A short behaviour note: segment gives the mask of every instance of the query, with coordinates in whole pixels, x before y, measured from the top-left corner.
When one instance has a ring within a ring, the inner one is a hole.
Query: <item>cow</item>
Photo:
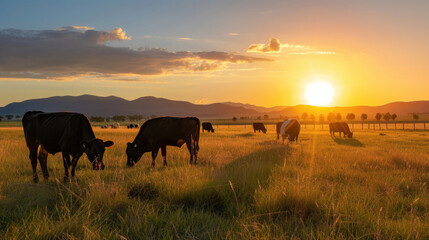
[[[209,122],[203,122],[202,125],[202,131],[203,133],[205,129],[206,131],[214,133],[214,130],[212,124]]]
[[[154,167],[156,158],[160,148],[162,154],[164,166],[167,166],[166,153],[166,146],[175,146],[180,148],[185,143],[186,143],[190,156],[190,164],[194,163],[196,165],[197,163],[199,147],[200,121],[198,118],[194,117],[178,118],[180,117],[162,117],[158,118],[154,118],[147,121],[142,125],[135,139],[131,142],[127,143],[126,153],[127,155],[127,167],[133,167],[139,161],[145,152],[152,152],[152,167]]]
[[[131,124],[127,125],[127,128],[130,129],[134,128],[134,124]]]
[[[139,128],[139,124],[134,124],[134,128]]]
[[[111,126],[112,129],[116,129],[119,128],[120,124],[118,123],[113,123]]]
[[[267,130],[264,125],[264,124],[260,122],[255,122],[257,123],[253,123],[254,134],[255,133],[257,132],[255,131],[261,132],[261,130],[264,134],[268,131]]]
[[[294,119],[288,119],[283,122],[280,127],[279,132],[282,136],[282,142],[283,144],[286,137],[287,137],[289,141],[296,141],[297,144],[298,142],[298,137],[300,132],[301,126],[298,120]]]
[[[347,123],[345,122],[335,122],[329,124],[330,132],[331,136],[335,137],[335,132],[339,132],[339,136],[341,137],[341,133],[343,133],[344,137],[352,138],[353,136],[353,132],[351,132]]]
[[[278,122],[276,125],[277,140],[279,140],[280,131],[281,125],[282,127],[283,122]]]
[[[71,176],[75,177],[75,168],[80,157],[85,153],[92,164],[93,170],[103,170],[105,167],[103,163],[103,157],[105,148],[113,145],[113,141],[104,141],[95,137],[89,120],[85,115],[78,113],[62,112],[50,113],[46,113],[38,111],[32,111],[25,114],[22,121],[26,143],[30,153],[29,157],[33,168],[33,178],[34,182],[38,182],[37,167],[37,159],[39,160],[45,179],[49,177],[47,166],[47,160],[48,154],[62,153],[63,162],[65,170],[64,180],[68,180],[69,167],[71,167]],[[69,160],[71,155],[72,161]]]

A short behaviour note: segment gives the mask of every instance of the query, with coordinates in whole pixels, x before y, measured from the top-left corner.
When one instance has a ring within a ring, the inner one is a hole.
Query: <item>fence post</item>
[[[404,120],[403,123],[403,131],[405,129],[404,126]]]
[[[426,130],[426,123],[424,121],[424,130]]]
[[[396,125],[396,121],[394,122],[395,130],[397,129]]]
[[[413,122],[414,129],[415,131],[415,122]]]

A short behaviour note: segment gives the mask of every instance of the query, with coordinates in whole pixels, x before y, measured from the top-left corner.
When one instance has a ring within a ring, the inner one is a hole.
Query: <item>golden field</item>
[[[131,129],[106,129],[94,128],[97,137],[115,142],[114,146],[106,150],[104,160],[106,171],[93,171],[85,155],[79,160],[76,177],[67,182],[63,182],[64,169],[60,153],[48,157],[49,180],[44,180],[38,165],[39,184],[32,183],[32,170],[23,134],[22,128],[0,128],[0,236],[4,239],[354,239],[429,239],[429,131],[356,130],[353,139],[332,139],[327,130],[302,129],[299,144],[282,144],[277,141],[273,128],[269,126],[267,134],[254,134],[248,126],[219,126],[214,134],[201,133],[198,166],[189,166],[189,155],[186,148],[167,147],[168,167],[162,167],[162,159],[159,153],[155,169],[150,167],[150,154],[146,153],[134,169],[126,168],[125,144],[133,140],[139,130]]]

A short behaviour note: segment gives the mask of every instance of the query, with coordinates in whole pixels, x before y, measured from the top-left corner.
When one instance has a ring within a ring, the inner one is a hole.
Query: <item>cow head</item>
[[[353,132],[349,132],[351,133],[348,133],[347,137],[348,135],[348,138],[352,138],[353,136]]]
[[[104,170],[105,167],[103,162],[103,158],[105,150],[105,148],[113,145],[115,144],[111,141],[105,141],[96,138],[88,141],[83,141],[80,143],[90,162],[91,162],[93,166],[93,170]]]
[[[265,135],[267,131],[268,130],[264,129],[262,131]]]
[[[126,153],[127,155],[127,166],[129,167],[133,167],[140,159],[144,153],[145,151],[146,153],[144,144],[133,142],[135,143],[129,143],[131,142],[127,143]]]

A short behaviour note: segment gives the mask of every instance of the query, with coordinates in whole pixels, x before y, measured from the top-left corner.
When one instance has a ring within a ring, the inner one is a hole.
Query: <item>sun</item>
[[[306,90],[306,99],[308,104],[315,106],[325,106],[331,103],[333,99],[335,93],[335,89],[327,82],[321,81],[315,81],[307,85]]]

